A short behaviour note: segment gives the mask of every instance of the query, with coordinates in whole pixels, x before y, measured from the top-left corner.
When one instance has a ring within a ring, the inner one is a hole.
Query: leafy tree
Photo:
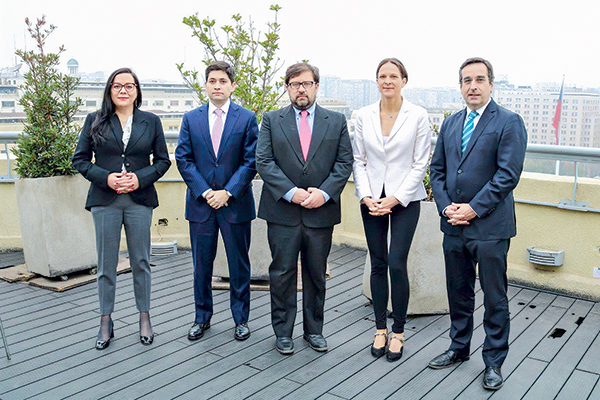
[[[30,69],[24,74],[25,82],[20,87],[22,95],[18,103],[23,106],[26,114],[23,131],[19,136],[13,152],[16,156],[16,171],[23,178],[35,178],[76,174],[77,172],[70,164],[77,141],[78,126],[72,120],[82,102],[81,98],[71,99],[80,79],[60,73],[57,68],[60,60],[60,54],[65,51],[64,46],[60,47],[58,53],[47,53],[44,48],[47,37],[57,28],[53,24],[45,29],[46,22],[45,15],[33,25],[27,17],[25,21],[30,35],[36,43],[38,49],[29,51],[17,50],[16,54]]]
[[[207,65],[214,61],[221,60],[226,61],[234,67],[238,84],[232,96],[234,101],[242,106],[255,112],[260,123],[263,113],[276,108],[277,101],[282,97],[283,93],[279,90],[283,85],[283,78],[277,78],[277,74],[282,65],[276,54],[279,48],[278,42],[279,38],[280,25],[277,21],[277,15],[281,7],[275,4],[270,6],[270,10],[275,13],[273,21],[267,23],[267,31],[263,34],[257,32],[251,17],[247,25],[243,22],[240,14],[232,14],[233,25],[223,25],[219,30],[214,19],[206,18],[201,20],[197,14],[184,18],[183,23],[191,28],[193,37],[197,37],[205,51],[203,62]],[[204,71],[184,69],[184,63],[176,64],[187,86],[193,89],[200,103],[204,103],[208,100],[203,91],[204,77]]]

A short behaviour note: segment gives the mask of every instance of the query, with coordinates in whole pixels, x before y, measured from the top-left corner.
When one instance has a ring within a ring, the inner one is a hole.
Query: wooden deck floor
[[[444,370],[427,369],[428,360],[448,348],[449,316],[413,316],[407,323],[405,351],[402,359],[394,364],[370,356],[369,348],[374,330],[372,308],[360,292],[365,252],[351,248],[335,247],[330,256],[331,277],[328,281],[324,332],[329,344],[328,353],[318,353],[307,347],[301,336],[301,312],[296,319],[295,355],[283,356],[274,350],[274,336],[270,323],[269,292],[252,291],[250,322],[252,335],[245,343],[233,340],[233,327],[227,291],[214,291],[215,309],[211,328],[202,340],[191,342],[186,339],[187,330],[193,321],[193,300],[191,256],[189,252],[154,260],[152,322],[157,335],[153,346],[145,347],[138,343],[137,312],[134,305],[131,274],[119,275],[116,309],[113,315],[116,336],[107,350],[100,352],[93,349],[99,321],[96,283],[89,284],[60,294],[22,284],[0,283],[0,314],[7,334],[12,360],[7,360],[0,341],[0,399],[100,399],[167,399],[172,398],[195,399],[279,399],[451,399],[600,399],[600,304],[523,288],[510,287],[511,345],[509,355],[502,369],[506,380],[503,388],[494,394],[481,387],[482,362],[481,349],[484,333],[481,323],[483,313],[481,292],[477,292],[472,358],[461,365]]]

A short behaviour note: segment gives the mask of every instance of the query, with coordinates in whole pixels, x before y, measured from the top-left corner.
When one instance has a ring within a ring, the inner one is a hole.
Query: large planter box
[[[89,183],[81,175],[30,179],[19,179],[14,182],[19,211],[21,232],[25,260],[28,271],[48,277],[55,277],[78,271],[93,268],[98,264],[95,243],[95,233],[91,213],[84,209]]]
[[[251,244],[249,252],[249,256],[251,265],[251,280],[269,280],[269,266],[272,260],[267,235],[267,224],[265,220],[257,218],[252,221],[251,232]],[[217,253],[214,264],[213,275],[226,278],[229,278],[229,273],[227,260],[224,245],[219,231],[219,237]],[[255,179],[252,183],[256,210],[258,213],[258,207],[262,190],[263,181],[259,179]]]
[[[408,272],[410,287],[410,296],[408,310],[408,315],[423,314],[441,314],[449,312],[445,276],[445,267],[442,248],[443,235],[439,227],[440,219],[434,202],[421,202],[421,211],[418,224],[408,257]],[[370,282],[371,265],[369,254],[367,253],[363,277],[362,292],[368,298],[372,300]],[[392,311],[391,299],[388,303],[388,309]]]

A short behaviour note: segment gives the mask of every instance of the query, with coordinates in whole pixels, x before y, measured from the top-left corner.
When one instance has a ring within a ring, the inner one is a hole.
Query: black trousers
[[[406,317],[410,292],[407,269],[407,260],[409,251],[418,221],[420,210],[420,201],[410,202],[406,208],[399,204],[393,208],[391,214],[380,216],[371,216],[368,209],[365,205],[361,205],[361,211],[366,238],[371,260],[371,273],[370,280],[376,325],[377,329],[387,329],[386,319],[389,288],[388,283],[388,266],[391,285],[391,295],[394,323],[391,330],[395,333],[403,333]],[[388,231],[389,227],[391,232],[390,246],[388,250]]]
[[[272,318],[273,329],[277,337],[292,337],[297,309],[297,288],[298,254],[301,258],[303,291],[302,295],[303,313],[303,329],[306,334],[322,334],[325,296],[325,279],[327,260],[331,247],[333,227],[319,228],[311,228],[301,224],[294,226],[286,226],[272,223],[268,223],[268,239],[272,257],[272,262],[269,268]]]
[[[474,287],[476,276],[476,264],[478,267],[480,284],[484,294],[484,313],[483,324],[486,334],[482,352],[483,359],[486,366],[499,367],[503,364],[508,352],[510,319],[507,294],[507,255],[510,239],[494,240],[476,240],[467,238],[462,235],[458,236],[444,235],[443,246],[446,268],[446,276],[451,322],[450,336],[452,340],[450,348],[458,352],[462,355],[468,355],[470,351],[470,346],[473,329],[473,317],[475,298]]]

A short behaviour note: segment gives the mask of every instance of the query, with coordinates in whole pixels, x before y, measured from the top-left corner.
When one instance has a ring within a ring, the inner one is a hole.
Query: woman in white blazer
[[[404,329],[409,297],[409,285],[407,271],[407,257],[418,220],[421,200],[427,197],[423,182],[429,160],[432,130],[426,110],[403,99],[401,91],[409,79],[404,65],[397,58],[386,58],[379,63],[376,75],[381,98],[379,102],[363,108],[358,112],[353,143],[354,162],[353,169],[356,194],[361,202],[361,211],[371,262],[371,290],[377,329],[371,349],[372,356],[380,357],[385,353],[388,361],[396,361],[402,357],[404,338]],[[391,283],[391,296],[394,321],[391,332],[388,337],[386,317],[388,300],[388,266]],[[392,233],[388,250],[388,229]]]

